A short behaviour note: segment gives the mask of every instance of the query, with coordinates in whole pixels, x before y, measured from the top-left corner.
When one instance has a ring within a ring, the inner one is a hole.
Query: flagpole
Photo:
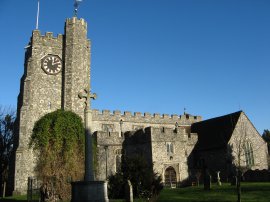
[[[39,20],[39,8],[40,0],[38,0],[37,11],[36,25],[36,30],[38,30]]]

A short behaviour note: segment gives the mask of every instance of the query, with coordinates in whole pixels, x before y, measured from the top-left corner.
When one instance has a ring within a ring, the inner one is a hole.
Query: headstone
[[[232,176],[231,181],[231,185],[234,186],[237,184],[237,177],[236,176]]]
[[[207,171],[204,177],[204,190],[210,190],[211,188],[211,176]]]
[[[196,175],[197,186],[201,185],[200,184],[200,178],[202,174],[202,171],[201,170],[197,170],[196,174],[195,177]]]
[[[221,183],[219,173],[220,175],[220,171],[215,172],[217,173],[217,185],[220,186],[223,184]]]
[[[125,201],[128,202],[133,202],[133,190],[132,185],[130,181],[131,180],[127,180],[127,182],[125,188]]]

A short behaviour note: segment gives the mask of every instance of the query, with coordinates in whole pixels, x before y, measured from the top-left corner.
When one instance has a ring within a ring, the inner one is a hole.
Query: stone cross
[[[85,99],[85,176],[84,180],[87,181],[94,181],[93,161],[92,146],[92,135],[91,130],[92,116],[90,106],[90,100],[92,99],[96,99],[97,97],[96,93],[92,94],[91,95],[90,90],[86,89],[83,90],[83,91],[78,94],[79,98],[81,99]]]
[[[85,88],[85,89],[78,94],[79,98],[82,99],[84,98],[85,100],[85,110],[91,109],[90,108],[90,100],[93,99],[95,100],[97,97],[96,93],[92,94],[90,92],[90,90],[89,90]]]

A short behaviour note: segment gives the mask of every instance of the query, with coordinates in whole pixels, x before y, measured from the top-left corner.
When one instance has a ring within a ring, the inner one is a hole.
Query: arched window
[[[116,155],[116,172],[120,172],[121,170],[121,155]]]
[[[121,170],[121,162],[123,151],[122,149],[119,149],[115,150],[115,172],[120,172]]]
[[[248,143],[245,143],[244,149],[246,161],[246,165],[249,169],[250,168],[254,165],[254,160],[253,151],[252,144],[250,142],[246,142]]]

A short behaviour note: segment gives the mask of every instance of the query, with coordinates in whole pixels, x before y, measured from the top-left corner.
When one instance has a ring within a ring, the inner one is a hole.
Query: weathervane
[[[77,16],[79,5],[82,1],[83,0],[75,0],[74,7],[74,16],[77,17]]]

